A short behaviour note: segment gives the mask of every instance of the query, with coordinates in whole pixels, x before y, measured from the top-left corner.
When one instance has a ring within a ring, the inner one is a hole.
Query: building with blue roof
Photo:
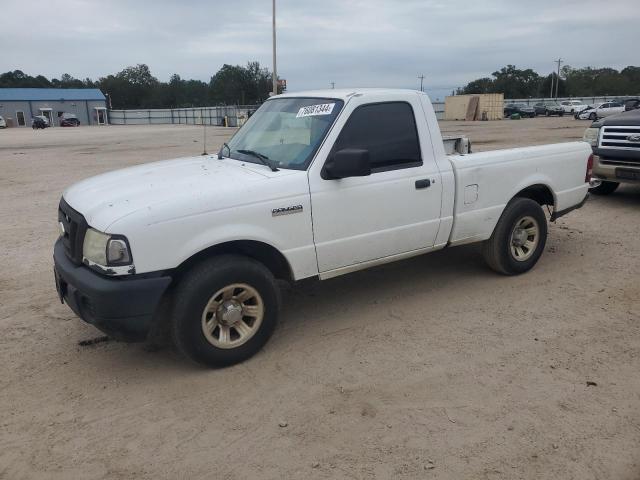
[[[49,88],[0,88],[0,114],[5,120],[8,126],[23,127],[30,127],[32,118],[39,115],[47,117],[51,126],[59,126],[62,116],[75,115],[79,120],[81,125],[103,125],[108,124],[106,99],[103,93],[98,89],[71,89]]]

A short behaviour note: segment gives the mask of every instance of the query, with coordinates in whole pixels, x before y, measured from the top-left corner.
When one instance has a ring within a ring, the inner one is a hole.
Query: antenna
[[[201,108],[201,120],[203,127],[203,153],[200,155],[208,155],[206,147],[207,138],[206,133],[206,124],[204,121],[203,111]]]
[[[331,81],[333,82],[330,82],[332,90],[333,89],[335,89],[335,82]]]

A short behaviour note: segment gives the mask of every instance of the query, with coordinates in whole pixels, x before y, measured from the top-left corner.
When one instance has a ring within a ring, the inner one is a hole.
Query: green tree
[[[225,64],[211,79],[210,84],[210,98],[214,104],[250,104],[259,103],[267,99],[272,88],[272,81],[271,74],[266,68],[262,68],[258,62],[249,62],[246,67]]]
[[[488,77],[484,77],[468,83],[464,88],[458,90],[457,94],[484,94],[493,92],[494,80]]]
[[[183,107],[193,107],[213,105],[248,104],[260,103],[268,97],[272,84],[271,72],[255,61],[248,63],[246,67],[240,66],[225,65],[212,77],[209,83],[198,80],[185,80],[176,73],[172,75],[168,82],[161,82],[153,76],[147,64],[130,66],[115,74],[111,74],[94,81],[87,77],[83,81],[65,73],[59,78],[48,79],[41,75],[34,77],[26,74],[20,70],[16,70],[0,74],[0,87],[92,88],[98,88],[104,93],[110,96],[113,108],[120,109]]]

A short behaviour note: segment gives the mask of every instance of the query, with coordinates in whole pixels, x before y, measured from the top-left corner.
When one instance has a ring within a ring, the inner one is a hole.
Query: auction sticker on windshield
[[[321,115],[330,115],[336,103],[327,103],[325,104],[321,104],[311,105],[304,107],[300,108],[295,118]]]

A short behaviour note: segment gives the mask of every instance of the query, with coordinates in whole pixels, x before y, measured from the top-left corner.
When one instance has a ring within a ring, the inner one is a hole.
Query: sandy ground
[[[0,479],[263,478],[577,479],[640,480],[640,281],[640,188],[623,187],[611,197],[597,198],[551,227],[546,253],[533,271],[513,279],[500,276],[485,268],[476,246],[456,248],[323,282],[307,282],[286,289],[284,318],[264,351],[241,365],[213,371],[190,364],[170,348],[150,353],[140,345],[106,342],[84,348],[77,343],[101,335],[57,301],[52,278],[52,246],[56,236],[56,207],[63,188],[82,178],[122,166],[202,152],[202,129],[183,125],[0,131]],[[578,139],[587,125],[567,117],[485,123],[442,122],[444,132],[469,134],[476,150]],[[208,133],[212,146],[219,146],[233,131],[213,128]]]

